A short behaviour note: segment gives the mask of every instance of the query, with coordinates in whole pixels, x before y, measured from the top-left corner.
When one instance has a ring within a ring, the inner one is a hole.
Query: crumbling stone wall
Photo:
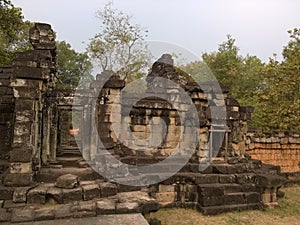
[[[47,93],[55,81],[56,71],[56,58],[54,33],[50,25],[46,24],[36,23],[34,27],[30,30],[30,41],[34,49],[18,53],[14,55],[10,79],[6,84],[14,101],[14,105],[12,104],[10,109],[13,110],[14,121],[14,125],[11,132],[12,138],[9,154],[9,168],[8,173],[4,179],[4,184],[10,186],[26,186],[32,183],[35,170],[40,167],[40,157],[42,134],[41,130],[42,120],[42,113],[44,105],[44,100]]]
[[[15,99],[13,95],[13,90],[10,86],[10,82],[12,75],[12,67],[1,67],[0,70],[0,132],[1,136],[0,141],[0,180],[2,180],[5,172],[6,172],[9,166],[9,153],[11,149],[11,144],[13,136],[14,118],[14,109]]]
[[[197,115],[193,115],[199,118],[199,136],[194,138],[195,132],[184,136],[194,139],[198,139],[197,150],[195,157],[199,159],[208,159],[215,144],[209,145],[209,139],[213,137],[213,143],[220,142],[224,142],[219,156],[244,156],[247,126],[247,120],[249,120],[253,111],[253,107],[242,107],[231,95],[227,88],[215,82],[211,82],[201,83],[201,89],[196,82],[190,81],[177,72],[173,64],[173,61],[170,55],[165,54],[158,61],[153,64],[152,70],[147,79],[147,89],[144,96],[139,93],[131,93],[130,90],[121,92],[125,84],[118,76],[106,71],[102,74],[98,75],[96,81],[92,84],[92,88],[97,89],[100,83],[102,83],[101,79],[109,73],[111,77],[101,90],[97,106],[98,108],[98,132],[105,148],[110,149],[117,149],[119,155],[124,156],[132,155],[149,156],[162,156],[166,157],[172,154],[177,145],[181,148],[187,141],[182,139],[182,132],[188,132],[189,128],[183,131],[183,124],[187,124],[193,118],[189,118],[185,121],[180,121],[179,112],[183,114],[185,119],[191,110],[191,107],[195,106]],[[162,82],[153,83],[153,77],[160,77],[168,80],[172,82],[171,84]],[[225,108],[227,117],[223,118],[218,118],[219,115],[212,115],[212,112],[223,112]],[[189,103],[180,93],[180,89],[182,89],[191,102]],[[129,146],[136,146],[142,151],[137,151]],[[163,99],[159,97],[159,93],[166,93]],[[127,132],[129,128],[131,135],[124,137]],[[220,107],[221,102],[225,103],[224,108]],[[160,146],[156,146],[157,142],[161,142]],[[228,135],[227,139],[223,138]]]
[[[286,132],[263,133],[254,131],[247,133],[247,152],[252,158],[262,160],[263,163],[269,164],[276,165],[281,167],[281,171],[287,173],[291,173],[300,172],[300,135],[296,133]]]

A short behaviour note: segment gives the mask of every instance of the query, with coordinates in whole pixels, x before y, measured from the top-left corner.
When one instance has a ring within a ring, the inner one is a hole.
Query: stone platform
[[[59,172],[50,174],[48,179],[45,172],[43,180],[53,180],[47,183],[40,182],[36,185],[27,187],[8,187],[0,186],[0,222],[25,222],[47,220],[54,220],[122,214],[134,213],[141,213],[145,216],[161,208],[170,207],[177,207],[194,208],[205,214],[210,215],[233,211],[256,209],[261,209],[268,206],[276,205],[280,187],[285,183],[286,179],[279,175],[279,168],[262,164],[261,161],[244,158],[228,158],[226,162],[221,158],[217,158],[204,170],[199,172],[199,165],[190,162],[172,177],[157,184],[146,187],[134,187],[121,185],[101,179],[91,180],[78,180],[80,174],[64,176],[66,180],[58,185],[53,178],[73,169],[72,167],[60,168]],[[144,173],[158,176],[167,171],[167,165],[163,164],[161,171],[141,171]],[[145,164],[153,162],[144,158],[139,159],[135,158],[135,162]]]
[[[148,225],[148,223],[144,217],[140,214],[124,214],[122,215],[104,215],[95,217],[83,218],[76,218],[59,220],[53,221],[54,220],[48,221],[24,222],[21,224],[26,225],[51,225],[56,224],[71,225],[80,225],[84,224],[93,225]],[[12,223],[3,223],[3,225],[7,225]]]

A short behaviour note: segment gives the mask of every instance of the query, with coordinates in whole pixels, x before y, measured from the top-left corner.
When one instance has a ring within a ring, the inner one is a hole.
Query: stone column
[[[56,57],[54,33],[50,25],[38,23],[30,30],[30,41],[34,49],[15,54],[13,62],[13,75],[10,85],[12,87],[15,100],[15,122],[12,147],[10,154],[10,166],[9,173],[4,180],[4,184],[8,186],[27,186],[32,185],[35,168],[40,166],[41,162],[41,137],[42,139],[41,126],[42,122],[41,113],[47,100],[44,96],[52,82],[54,82],[56,72],[55,57]]]

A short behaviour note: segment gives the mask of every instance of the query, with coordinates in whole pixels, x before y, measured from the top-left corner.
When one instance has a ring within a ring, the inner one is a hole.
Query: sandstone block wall
[[[40,167],[40,156],[42,136],[41,132],[42,120],[42,111],[45,106],[44,98],[48,90],[50,90],[56,78],[56,58],[54,34],[50,25],[46,24],[36,23],[34,27],[30,29],[29,36],[30,41],[34,49],[14,54],[13,62],[11,67],[3,67],[0,71],[0,132],[4,135],[0,142],[0,150],[1,158],[4,158],[4,164],[9,164],[9,170],[1,169],[7,173],[2,177],[4,185],[13,186],[24,186],[32,184],[35,167]]]
[[[281,132],[269,134],[263,134],[256,132],[249,132],[247,135],[246,145],[247,147],[247,152],[252,158],[261,160],[263,163],[276,165],[281,167],[281,172],[291,173],[300,172],[300,134],[291,133],[287,132]]]
[[[245,152],[245,146],[247,126],[247,122],[251,117],[253,107],[242,107],[231,95],[228,89],[221,84],[213,81],[201,83],[201,87],[195,82],[184,80],[176,70],[170,55],[164,54],[152,67],[152,71],[146,79],[147,83],[146,92],[142,94],[121,90],[126,84],[116,75],[112,76],[99,93],[97,121],[99,136],[106,149],[112,149],[117,146],[120,155],[161,156],[166,157],[172,154],[178,145],[181,150],[193,143],[193,139],[198,141],[193,149],[197,150],[195,155],[199,160],[212,158],[212,152],[221,150],[219,156],[224,156],[227,149],[227,156],[242,156]],[[98,75],[91,88],[96,90],[100,89],[98,84],[108,71]],[[195,118],[200,119],[197,127],[199,136],[195,136],[196,132],[192,131]],[[226,132],[229,136],[225,138]]]
[[[1,136],[0,141],[0,181],[4,175],[4,173],[8,168],[9,152],[11,148],[12,137],[13,133],[14,119],[14,109],[15,99],[13,95],[13,90],[10,86],[10,81],[12,74],[12,67],[1,67],[0,70],[0,132]]]

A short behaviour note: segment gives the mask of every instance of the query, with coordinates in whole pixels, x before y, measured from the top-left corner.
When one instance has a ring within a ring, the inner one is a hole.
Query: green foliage
[[[235,39],[228,35],[227,41],[221,44],[217,52],[203,54],[203,60],[208,66],[219,81],[229,87],[233,96],[239,101],[241,105],[250,105],[255,107],[255,111],[251,120],[250,125],[262,128],[265,130],[287,130],[300,132],[300,58],[300,30],[296,28],[288,32],[290,35],[290,42],[284,47],[283,54],[283,61],[279,62],[271,58],[267,64],[262,63],[256,56],[250,56],[242,57],[239,53],[239,49],[235,44]],[[199,62],[190,65],[189,71],[201,71],[203,62]]]
[[[205,74],[209,74],[206,64],[218,81],[222,83],[230,89],[233,96],[238,100],[241,105],[250,105],[255,107],[255,111],[251,120],[250,125],[262,128],[265,130],[281,130],[300,131],[300,123],[299,119],[300,115],[300,29],[295,29],[287,32],[290,34],[290,40],[283,50],[283,61],[279,62],[271,58],[267,64],[262,63],[256,56],[248,56],[244,57],[239,54],[239,49],[235,44],[235,40],[228,34],[227,40],[220,45],[217,52],[202,54],[203,61],[195,62],[186,65],[183,69],[194,77],[197,74],[201,74],[205,78]]]
[[[120,11],[113,8],[112,1],[105,5],[103,10],[98,12],[98,16],[102,21],[102,31],[91,39],[87,49],[92,59],[96,60],[99,64],[102,70],[113,70],[119,73],[121,77],[130,81],[139,78],[145,74],[144,68],[149,66],[150,55],[144,42],[143,42],[147,32],[138,25],[133,25],[130,21],[131,17]]]
[[[243,104],[248,104],[253,105],[254,103],[251,99],[255,93],[260,84],[261,78],[261,71],[263,67],[263,63],[255,56],[250,56],[242,57],[239,53],[239,48],[235,44],[235,40],[229,35],[227,35],[227,41],[222,43],[219,47],[218,52],[210,53],[204,53],[202,56],[204,61],[208,66],[219,82],[223,83],[226,86],[231,90],[232,95],[236,98]]]
[[[57,42],[57,55],[58,77],[58,87],[63,88],[74,88],[78,86],[80,79],[82,79],[80,83],[80,88],[88,87],[88,86],[93,78],[92,74],[91,76],[92,65],[87,54],[88,53],[78,53],[72,49],[70,44],[69,44],[64,41],[60,41],[62,42]]]
[[[227,35],[227,41],[220,44],[217,52],[209,53],[205,53],[202,55],[203,61],[193,62],[185,66],[183,69],[194,77],[199,77],[200,82],[207,81],[213,81],[217,80],[229,88],[233,96],[243,105],[247,105],[256,106],[258,100],[256,94],[261,84],[262,76],[261,72],[265,65],[255,56],[251,56],[247,55],[246,57],[239,55],[239,48],[235,44],[235,40],[229,35]]]
[[[0,65],[10,64],[12,60],[13,53],[19,51],[23,51],[31,48],[31,46],[28,42],[28,37],[29,29],[33,24],[28,21],[23,21],[22,11],[20,8],[16,8],[9,0],[0,0],[0,19],[1,23],[0,24]]]
[[[262,119],[262,126],[270,130],[283,130],[300,131],[300,123],[299,119],[300,115],[300,30],[296,28],[293,30],[287,32],[290,34],[290,40],[283,50],[283,61],[279,62],[274,59],[270,59],[270,60],[264,71],[264,84],[260,90],[259,94],[260,100],[260,104],[259,106],[265,118]]]
[[[192,62],[184,66],[181,66],[182,70],[183,70],[193,78],[196,82],[201,82],[214,81],[215,79],[212,72],[207,65],[207,64],[202,61],[194,61],[196,62]]]

